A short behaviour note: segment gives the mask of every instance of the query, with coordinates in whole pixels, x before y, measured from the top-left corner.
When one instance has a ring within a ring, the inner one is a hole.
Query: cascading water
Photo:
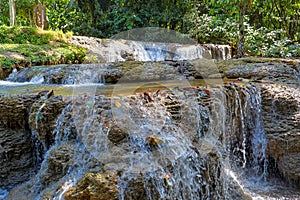
[[[133,92],[131,96],[119,96],[118,91],[110,97],[101,96],[96,92],[99,85],[113,76],[107,76],[108,68],[117,77],[114,81],[119,80],[124,65],[118,63],[119,68],[109,62],[98,68],[94,65],[65,65],[49,67],[34,67],[11,75],[10,80],[29,81],[41,80],[45,83],[88,85],[89,91],[76,89],[71,102],[69,97],[59,101],[62,105],[61,114],[56,118],[55,129],[45,133],[43,123],[47,123],[43,115],[47,115],[47,109],[53,102],[44,103],[47,99],[39,98],[31,107],[31,130],[36,152],[38,158],[39,172],[27,183],[26,188],[30,188],[30,199],[46,199],[48,194],[53,199],[87,199],[86,192],[94,198],[101,189],[106,180],[114,188],[109,191],[119,199],[246,199],[250,196],[257,198],[267,198],[270,176],[267,171],[266,149],[267,145],[262,115],[262,98],[259,86],[240,80],[214,88],[190,87],[176,87],[169,90],[155,91],[145,90],[141,93]],[[201,48],[195,46],[193,51],[177,47],[174,55],[167,45],[132,43],[133,48],[145,48],[141,55],[134,54],[130,56],[149,56],[149,60],[160,61],[172,56],[170,63],[179,55],[189,57],[203,55]],[[192,74],[182,62],[171,65],[159,65],[159,71],[156,63],[146,62],[133,69],[141,71],[138,75],[141,81],[158,71],[180,81],[186,79],[181,74]],[[0,190],[0,198],[7,195],[6,190]],[[163,70],[175,69],[175,75]],[[133,70],[131,75],[137,76]],[[224,53],[217,56],[225,57]],[[22,79],[25,75],[30,78]],[[96,187],[95,191],[89,190]],[[129,77],[129,81],[135,78]]]
[[[231,153],[225,164],[225,170],[227,175],[235,180],[246,193],[254,199],[298,199],[299,193],[292,188],[285,187],[283,183],[277,179],[273,179],[276,175],[268,173],[268,162],[266,154],[267,145],[267,141],[264,129],[262,114],[262,103],[261,90],[257,86],[245,82],[237,81],[236,83],[225,86],[228,99],[228,103],[227,107],[229,110],[228,114],[232,114],[227,119],[227,137],[223,144],[227,150],[227,151]]]
[[[231,58],[231,51],[230,46],[226,45],[217,45],[211,44],[200,46],[202,45],[196,45],[194,40],[190,40],[190,41],[186,43],[182,43],[178,40],[172,41],[175,43],[165,43],[161,42],[161,37],[159,41],[146,42],[142,40],[141,41],[125,40],[127,37],[122,36],[114,38],[120,40],[97,39],[81,37],[74,36],[73,39],[73,44],[85,47],[100,57],[99,59],[105,62],[113,62],[134,60],[139,61],[153,61],[176,60],[183,60],[200,59],[204,58],[209,59],[215,59],[226,60]]]
[[[228,138],[224,138],[228,141],[224,144],[228,144],[231,152],[233,153],[231,160],[235,160],[237,165],[243,168],[254,166],[257,167],[262,166],[265,170],[265,158],[266,140],[262,123],[261,114],[261,98],[259,92],[253,85],[247,84],[245,87],[245,83],[239,82],[236,84],[226,86],[227,90],[228,104],[227,108],[230,110],[227,112],[229,115],[227,125],[227,129]],[[260,169],[257,173],[262,172]],[[263,169],[263,173],[266,171]]]
[[[261,101],[260,90],[254,85],[239,81],[217,88],[179,88],[168,91],[160,91],[121,97],[88,96],[76,94],[72,102],[67,103],[56,121],[55,129],[52,133],[55,140],[45,154],[38,175],[27,184],[36,199],[44,199],[50,190],[54,199],[84,198],[78,193],[72,192],[85,177],[87,173],[108,173],[117,174],[116,191],[119,199],[221,199],[246,198],[243,190],[252,196],[257,196],[261,193],[260,188],[267,181],[266,166],[266,140],[261,115]],[[48,104],[41,109],[42,101],[36,105],[34,116],[39,116]],[[42,129],[37,124],[42,123],[40,119],[35,118],[34,129]]]
[[[206,105],[200,105],[195,95],[189,95],[190,103],[184,103],[180,97],[187,95],[179,91],[175,94],[169,93],[158,94],[156,98],[160,103],[146,103],[143,97],[115,99],[111,102],[113,106],[113,122],[111,112],[105,109],[110,100],[102,97],[88,97],[83,101],[73,104],[74,121],[79,132],[78,139],[84,144],[75,155],[79,155],[83,152],[89,152],[90,156],[103,164],[104,169],[121,171],[120,182],[120,199],[130,198],[135,189],[131,186],[140,180],[145,192],[150,200],[159,198],[166,199],[204,199],[208,197],[221,198],[224,192],[220,183],[216,192],[207,182],[211,179],[219,179],[221,183],[222,178],[213,175],[209,170],[221,171],[221,166],[217,165],[210,169],[209,162],[219,162],[209,157],[217,141],[208,140],[209,137],[214,138],[223,131],[224,123],[210,127],[206,122],[225,121],[221,117],[225,110],[222,101],[214,94],[215,100],[209,101],[209,95],[202,91],[200,98],[206,99]],[[117,128],[126,134],[121,141],[116,140],[113,135]],[[80,168],[81,176],[89,170],[79,159],[75,159]],[[212,112],[216,114],[212,117],[208,108],[209,105],[215,108]],[[213,153],[218,158],[218,152]],[[221,93],[216,90],[216,94]],[[84,163],[89,162],[85,159]]]

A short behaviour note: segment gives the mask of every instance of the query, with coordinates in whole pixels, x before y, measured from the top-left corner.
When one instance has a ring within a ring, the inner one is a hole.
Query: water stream
[[[27,188],[26,195],[20,199],[48,199],[47,195],[56,200],[69,199],[85,199],[80,192],[81,188],[73,189],[88,176],[90,181],[85,188],[102,187],[106,190],[105,182],[115,177],[117,181],[109,182],[111,186],[115,185],[116,191],[110,190],[111,194],[115,192],[118,199],[196,199],[299,199],[299,191],[285,186],[274,175],[268,173],[268,162],[266,154],[267,142],[262,116],[262,100],[260,87],[255,84],[235,80],[225,84],[221,78],[192,80],[187,80],[181,65],[174,67],[175,78],[171,80],[164,80],[125,82],[120,81],[116,84],[105,83],[107,70],[90,65],[60,65],[28,68],[19,72],[15,71],[6,80],[0,82],[0,93],[9,96],[15,94],[36,93],[42,90],[54,90],[55,95],[63,95],[64,107],[56,118],[54,129],[50,132],[53,139],[51,145],[45,145],[39,135],[48,104],[51,105],[51,99],[39,98],[37,109],[29,111],[35,115],[35,127],[31,127],[36,153],[38,170],[35,176],[9,195],[6,187],[0,190],[0,199],[15,199],[23,194],[22,187]],[[143,48],[145,52],[137,51],[135,56],[141,56],[155,62],[177,58],[203,58],[203,47],[195,46],[187,51],[184,46],[176,47],[175,53],[162,44],[136,43],[132,41],[130,45],[134,48]],[[148,67],[141,76],[152,76],[151,64],[145,63]],[[226,48],[220,45],[221,53],[215,57],[226,58]],[[94,181],[89,174],[100,175]],[[105,181],[98,182],[107,173]],[[113,65],[107,63],[100,66],[108,67]],[[118,69],[112,68],[116,74]],[[93,195],[94,190],[88,194]]]

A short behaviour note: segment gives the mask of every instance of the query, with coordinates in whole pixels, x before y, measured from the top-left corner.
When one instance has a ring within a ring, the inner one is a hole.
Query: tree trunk
[[[16,13],[15,4],[14,0],[9,0],[9,6],[10,22],[10,26],[14,26],[16,21]]]
[[[245,4],[243,1],[240,3],[239,10],[239,33],[238,48],[237,57],[240,58],[244,56],[244,45],[245,39],[244,22],[243,24],[244,20],[245,8]]]

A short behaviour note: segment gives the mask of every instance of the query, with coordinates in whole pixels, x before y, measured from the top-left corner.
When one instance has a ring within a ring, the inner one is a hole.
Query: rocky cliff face
[[[56,103],[55,98],[50,100],[41,100],[38,95],[25,95],[23,96],[0,96],[0,116],[1,120],[0,125],[0,147],[1,157],[0,161],[2,166],[0,180],[2,186],[12,186],[25,181],[35,174],[40,162],[39,158],[42,158],[44,153],[52,143],[53,139],[50,133],[54,130],[57,116],[61,111],[64,106],[63,102]],[[41,150],[42,145],[46,148]],[[37,127],[36,122],[40,122]],[[35,131],[37,135],[33,135]]]
[[[225,76],[232,78],[236,78],[240,77],[252,79],[254,82],[258,82],[261,89],[262,103],[262,111],[264,128],[267,138],[267,147],[266,151],[269,161],[269,174],[276,174],[291,184],[297,187],[300,187],[300,170],[300,159],[299,155],[300,151],[299,147],[300,145],[300,92],[299,87],[300,63],[292,60],[282,60],[278,62],[275,62],[270,59],[260,63],[250,63],[241,65],[230,69],[225,72]]]
[[[126,199],[148,199],[149,195],[155,198],[174,198],[179,195],[183,198],[205,196],[219,199],[223,196],[231,195],[244,196],[240,189],[228,195],[226,183],[227,178],[222,168],[221,158],[215,147],[197,142],[200,138],[214,130],[222,131],[215,127],[209,128],[209,122],[208,115],[217,111],[210,111],[210,107],[221,109],[218,105],[219,95],[214,100],[210,100],[210,94],[218,94],[219,90],[207,92],[200,88],[196,89],[188,89],[178,92],[195,98],[194,107],[171,91],[162,91],[157,94],[138,94],[133,96],[118,98],[109,98],[101,96],[79,98],[67,105],[60,97],[53,97],[45,100],[36,98],[31,102],[30,107],[26,112],[27,117],[25,121],[34,133],[33,138],[38,144],[29,144],[33,147],[30,153],[43,160],[38,172],[32,179],[10,193],[7,199],[21,198],[25,188],[31,188],[26,197],[30,198],[39,194],[41,199],[53,198],[58,192],[67,199],[116,199],[124,197]],[[78,173],[84,175],[76,184],[74,182],[64,190],[61,190],[68,179]],[[200,115],[203,126],[195,119],[191,121],[188,115]],[[30,159],[25,161],[38,168]],[[47,151],[44,155],[38,153],[44,153],[38,148],[43,146],[42,150]],[[128,115],[124,119],[118,111]],[[193,126],[202,127],[198,132]],[[12,155],[12,159],[18,159],[17,155]],[[14,180],[12,175],[6,180]],[[6,182],[7,185],[15,185],[11,182]],[[6,98],[20,99],[15,96]],[[102,131],[108,132],[101,137]],[[93,109],[86,109],[89,104]],[[10,165],[17,165],[12,160]],[[239,187],[232,182],[230,183],[237,188]],[[90,105],[92,97],[94,104]],[[185,178],[179,175],[187,174]],[[8,100],[5,105],[9,108]],[[159,126],[161,130],[155,131]],[[61,113],[60,117],[55,115]],[[135,124],[129,121],[134,120]],[[54,124],[54,119],[58,119]],[[16,144],[14,148],[19,148]],[[147,95],[151,95],[152,99]]]
[[[29,113],[31,107],[37,96],[20,96],[17,98],[6,97],[0,96],[0,119],[1,117],[0,126],[0,162],[1,166],[0,173],[0,186],[11,186],[16,185],[25,181],[29,179],[35,173],[36,167],[36,159],[34,145],[32,139],[31,131],[29,127],[28,121]]]
[[[275,166],[275,171],[277,169],[282,177],[287,181],[300,187],[300,156],[299,158],[300,150],[300,92],[299,88],[293,88],[288,86],[264,85],[262,86],[263,94],[263,104],[264,102],[263,110],[265,129],[267,135],[268,143],[267,154],[271,157],[271,161]]]

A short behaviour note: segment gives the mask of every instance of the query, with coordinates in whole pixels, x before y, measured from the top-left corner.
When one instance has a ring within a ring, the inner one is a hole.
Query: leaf
[[[149,144],[154,147],[158,147],[158,145],[163,143],[163,141],[156,136],[150,136],[146,138],[148,139],[147,140],[148,144]]]
[[[122,105],[120,102],[116,101],[115,104],[116,107],[121,107]]]
[[[204,92],[210,95],[214,94],[213,93],[213,91],[209,89],[202,90],[204,91]]]

